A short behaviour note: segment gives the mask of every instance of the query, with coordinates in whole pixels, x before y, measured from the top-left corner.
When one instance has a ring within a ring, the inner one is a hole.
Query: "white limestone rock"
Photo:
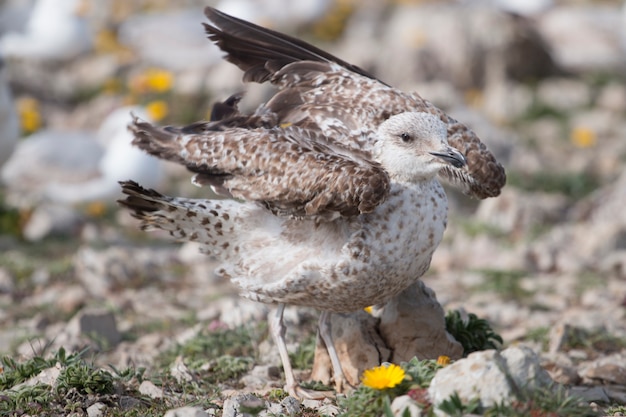
[[[483,407],[489,407],[501,402],[508,403],[516,399],[515,393],[522,389],[530,390],[548,387],[553,383],[547,372],[540,365],[538,356],[529,348],[521,346],[509,348],[501,352],[491,350],[476,352],[440,370],[433,379],[428,391],[435,408],[456,392],[463,402],[468,402],[478,397]],[[441,410],[435,410],[439,416],[446,416]]]

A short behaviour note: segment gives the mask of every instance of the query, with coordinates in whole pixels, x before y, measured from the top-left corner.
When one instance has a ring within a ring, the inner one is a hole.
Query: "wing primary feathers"
[[[272,67],[282,68],[283,66],[296,61],[303,61],[334,62],[355,73],[374,79],[375,77],[359,67],[344,61],[308,43],[293,37],[254,24],[223,13],[211,7],[205,7],[205,14],[213,24],[203,24],[210,40],[227,53],[226,59],[240,68],[244,73],[244,81],[265,82],[271,77],[273,71],[266,67],[266,63],[272,63]]]

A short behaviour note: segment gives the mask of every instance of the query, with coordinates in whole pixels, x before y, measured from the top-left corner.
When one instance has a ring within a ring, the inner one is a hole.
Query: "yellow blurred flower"
[[[164,92],[168,91],[172,88],[173,82],[174,77],[172,73],[168,71],[159,69],[151,69],[146,72],[147,78],[147,83],[150,90],[154,92]]]
[[[450,357],[449,357],[445,355],[440,355],[437,359],[436,363],[441,366],[445,366],[449,365],[451,361]]]
[[[366,312],[369,314],[372,314],[373,310],[373,306],[367,306],[369,307],[365,307],[364,310]]]
[[[163,69],[151,68],[144,72],[132,77],[129,83],[129,87],[131,92],[140,94],[150,92],[162,93],[168,91],[172,88],[174,77],[172,73]]]
[[[39,102],[35,99],[31,97],[21,97],[16,100],[17,110],[19,115],[22,132],[27,134],[35,132],[41,127],[42,123],[39,107]]]
[[[405,378],[405,371],[400,366],[393,364],[383,364],[383,365],[366,370],[363,372],[362,383],[366,386],[371,388],[380,390],[395,387]]]
[[[155,121],[160,121],[168,115],[169,111],[169,107],[166,101],[160,100],[154,100],[156,101],[149,102],[146,106],[146,110],[151,118]]]
[[[585,127],[575,127],[571,132],[570,137],[570,141],[577,147],[582,148],[586,148],[591,147],[595,145],[597,141],[597,136],[593,130]]]

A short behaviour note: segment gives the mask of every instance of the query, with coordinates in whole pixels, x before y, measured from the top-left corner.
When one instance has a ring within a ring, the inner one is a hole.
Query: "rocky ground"
[[[45,203],[17,209],[5,202],[0,208],[0,385],[0,415],[143,415],[255,415],[405,415],[419,415],[419,407],[440,403],[456,390],[461,403],[429,408],[435,413],[548,416],[552,415],[626,415],[626,62],[623,12],[617,2],[560,2],[524,18],[469,2],[463,6],[445,2],[331,2],[311,17],[270,21],[274,27],[295,33],[379,75],[385,82],[419,93],[474,129],[507,168],[508,182],[500,198],[474,201],[450,189],[449,226],[423,283],[434,290],[444,309],[485,319],[503,339],[502,352],[481,351],[439,370],[426,397],[433,362],[403,365],[416,384],[406,389],[380,393],[362,387],[346,397],[300,403],[285,395],[279,358],[266,328],[267,306],[239,299],[231,286],[212,275],[213,261],[197,253],[197,247],[171,242],[165,235],[141,233],[135,221],[113,204],[114,196],[104,202],[61,206]],[[5,70],[17,102],[35,98],[40,125],[23,124],[23,132],[58,128],[93,130],[111,109],[127,104],[165,103],[162,123],[184,123],[204,118],[212,102],[242,89],[239,73],[208,48],[205,59],[195,59],[199,49],[184,50],[165,41],[191,45],[196,38],[184,31],[195,18],[202,38],[200,5],[189,1],[181,13],[158,1],[111,2],[111,9],[95,5],[87,15],[94,34],[94,48],[70,61],[35,64],[29,59],[9,59]],[[313,363],[317,311],[289,307],[286,312],[287,338],[300,379],[307,379]],[[191,186],[187,172],[168,164],[160,191],[198,197],[204,192]],[[144,87],[149,68],[159,68],[172,79],[163,89]],[[243,106],[252,106],[264,97],[264,88],[251,88]],[[472,368],[509,370],[487,372],[472,381]],[[20,192],[6,183],[1,193],[6,197]],[[505,398],[512,407],[492,408]],[[258,15],[258,22],[268,22],[268,15]]]

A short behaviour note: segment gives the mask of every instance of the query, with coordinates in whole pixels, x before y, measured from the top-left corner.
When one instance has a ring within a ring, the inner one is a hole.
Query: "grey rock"
[[[504,81],[488,85],[484,95],[483,111],[493,121],[500,124],[515,121],[527,113],[533,103],[533,94],[527,86],[511,82]]]
[[[271,417],[279,415],[282,416],[295,416],[301,411],[301,407],[300,402],[296,399],[289,396],[284,399],[279,403],[272,403],[267,406],[266,403],[267,408],[259,413],[259,417]]]
[[[83,216],[71,207],[53,204],[45,204],[35,208],[30,217],[22,232],[25,238],[32,242],[39,241],[50,235],[65,236],[77,235],[84,222]]]
[[[622,250],[615,250],[610,253],[599,263],[598,267],[600,271],[607,274],[612,275],[622,280],[626,278],[626,249]]]
[[[66,287],[56,300],[55,304],[62,312],[66,313],[70,313],[74,312],[78,309],[84,305],[87,299],[87,292],[83,286],[75,285],[71,285]]]
[[[543,368],[547,371],[550,376],[556,383],[564,385],[575,385],[581,382],[581,378],[577,371],[575,367],[561,364],[557,363],[550,363],[546,364],[543,364]]]
[[[95,338],[96,342],[103,342],[105,347],[114,347],[121,341],[121,335],[118,331],[114,314],[110,311],[92,308],[86,308],[77,313],[72,319],[68,325],[67,329],[69,334],[74,337],[80,337]]]
[[[251,322],[261,321],[265,320],[269,309],[267,305],[239,298],[227,298],[219,301],[219,306],[221,314],[219,319],[229,328],[233,328],[241,326]],[[288,314],[290,309],[289,308],[285,310],[285,314]],[[287,316],[284,320],[287,321]]]
[[[170,368],[170,373],[174,379],[175,379],[180,383],[187,383],[192,381],[196,378],[194,376],[187,366],[184,364],[182,356],[177,356],[174,362]]]
[[[614,82],[612,82],[602,88],[596,100],[597,107],[618,113],[626,111],[626,86]]]
[[[119,246],[114,246],[103,250],[99,250],[89,247],[81,247],[75,256],[74,261],[77,276],[92,295],[100,297],[105,294],[122,289],[137,287],[146,281],[153,282],[161,282],[165,280],[176,279],[166,272],[165,266],[177,264],[175,253],[167,250],[157,249],[137,249]]]
[[[163,398],[164,394],[163,390],[155,385],[155,384],[148,380],[143,380],[138,389],[142,395],[147,396],[154,399]]]
[[[182,407],[168,410],[164,415],[164,417],[210,417],[202,408],[198,407],[192,407],[186,406],[188,407]]]
[[[11,293],[14,289],[15,288],[13,276],[4,268],[0,268],[0,293]]]
[[[546,80],[540,84],[537,93],[537,97],[539,101],[561,111],[570,111],[576,109],[580,109],[588,106],[591,102],[592,93],[590,87],[581,80],[558,78],[554,79]]]
[[[48,385],[53,388],[56,387],[57,381],[59,376],[61,372],[61,366],[62,365],[58,364],[54,366],[43,370],[36,375],[23,382],[12,387],[13,390],[17,390],[25,386],[34,386],[40,384]]]
[[[121,42],[130,47],[138,53],[144,61],[173,71],[194,69],[205,70],[221,60],[221,52],[207,41],[201,25],[204,15],[201,10],[189,9],[190,10],[172,11],[158,13],[142,14],[125,19],[119,30],[119,35]],[[168,27],[167,34],[161,29]]]
[[[87,408],[87,413],[88,417],[100,417],[104,416],[108,407],[103,403],[99,402],[96,402]]]
[[[580,370],[580,374],[586,382],[594,383],[611,384],[626,386],[626,352],[621,352],[602,357],[589,363],[582,365]]]
[[[246,417],[250,415],[240,410],[243,408],[244,410],[252,408],[258,410],[262,410],[266,408],[265,402],[252,394],[240,394],[229,398],[224,401],[222,417]]]
[[[611,383],[621,385],[626,385],[626,367],[622,365],[613,363],[614,364],[596,364],[585,369],[581,372],[581,376],[586,379],[596,381],[603,383]]]
[[[326,402],[321,405],[322,406],[316,407],[316,408],[321,416],[328,416],[332,417],[338,415],[340,411],[339,407],[336,405]]]
[[[547,41],[557,62],[567,70],[576,71],[610,71],[619,70],[624,64],[624,55],[620,47],[620,31],[622,26],[618,4],[592,5],[575,4],[577,5],[556,7],[541,16],[538,22],[538,30]]]
[[[523,346],[511,347],[499,353],[505,359],[506,365],[506,369],[519,388],[541,388],[550,386],[553,382],[549,375],[540,365],[539,358],[534,351],[527,347]]]
[[[368,45],[379,43],[384,46],[358,49],[377,53],[376,67],[385,77],[386,81],[405,89],[402,84],[421,76],[420,81],[441,79],[452,82],[456,86],[463,89],[487,85],[497,80],[512,79],[541,78],[558,72],[540,35],[529,20],[517,18],[489,7],[460,7],[444,4],[419,4],[394,8],[384,26],[383,36],[373,36]]]
[[[127,395],[122,395],[119,400],[119,404],[121,409],[124,410],[130,410],[135,408],[140,407],[145,404],[141,399]]]
[[[290,396],[289,396],[285,398],[280,403],[284,411],[287,415],[291,416],[295,415],[300,412],[302,407],[301,406],[300,402],[296,399]]]
[[[622,171],[621,175],[613,182],[601,188],[584,200],[579,202],[573,210],[568,223],[555,227],[536,241],[528,249],[526,257],[531,267],[543,271],[557,271],[575,273],[585,269],[590,270],[602,269],[603,261],[611,254],[624,248],[624,241],[623,231],[626,226],[626,210],[622,210],[626,203],[626,171]]]
[[[463,354],[463,347],[446,331],[445,320],[445,314],[435,295],[434,291],[425,286],[422,281],[418,281],[385,304],[379,314],[380,319],[379,330],[386,347],[392,351],[391,362],[396,363],[408,361],[414,357],[421,359],[435,359],[442,354],[454,359],[460,358]]]
[[[525,192],[510,188],[505,188],[497,199],[489,199],[481,201],[475,216],[477,220],[507,233],[511,233],[515,236],[522,236],[530,230],[549,226],[563,220],[569,201],[565,196],[553,193]]]
[[[558,324],[550,328],[549,337],[549,344],[548,351],[551,353],[555,353],[561,351],[570,338],[572,329],[570,325],[566,323],[558,323]]]
[[[618,386],[612,385],[604,387],[607,395],[613,403],[622,404],[626,404],[626,386]]]
[[[273,365],[257,365],[247,374],[243,376],[240,380],[249,390],[259,390],[269,386],[281,386],[280,377],[280,369]]]
[[[606,403],[610,402],[609,398],[604,387],[596,386],[597,387],[580,386],[571,387],[568,391],[569,395],[587,402]]]
[[[428,391],[431,399],[435,407],[456,392],[463,401],[468,401],[478,398],[482,406],[488,407],[498,403],[509,403],[516,399],[514,394],[520,389],[533,389],[549,387],[552,381],[546,371],[541,368],[538,357],[532,350],[526,347],[513,347],[500,352],[493,350],[476,352],[440,370],[433,379]],[[436,410],[437,415],[444,416],[443,412]]]

